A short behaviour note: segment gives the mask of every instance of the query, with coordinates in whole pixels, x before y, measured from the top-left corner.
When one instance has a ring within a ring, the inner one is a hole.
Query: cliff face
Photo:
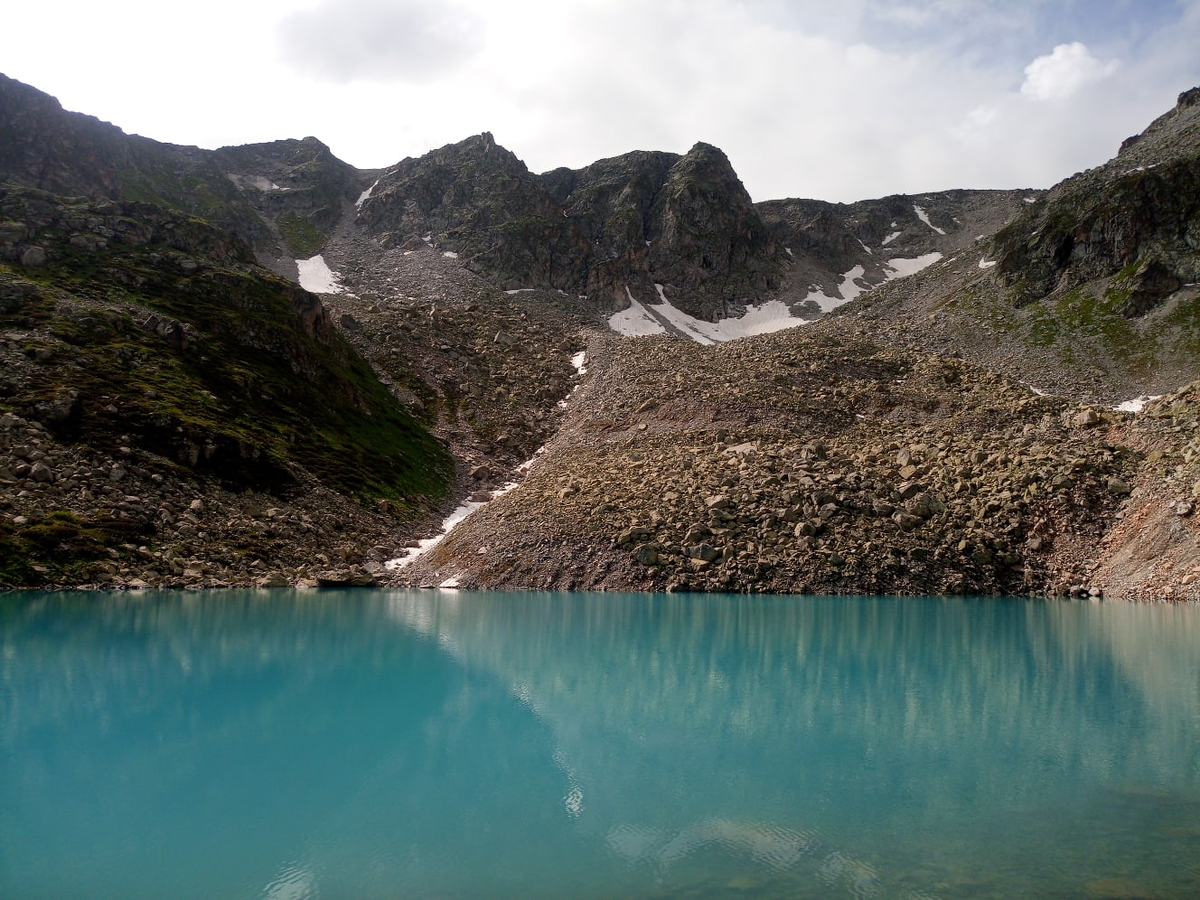
[[[1038,301],[1055,292],[1068,291],[1102,279],[1112,279],[1103,289],[1114,312],[1127,317],[1143,316],[1184,285],[1200,281],[1200,88],[1181,94],[1175,109],[1155,121],[1144,133],[1126,141],[1117,157],[1102,167],[1069,178],[995,237],[997,268],[1018,307]]]

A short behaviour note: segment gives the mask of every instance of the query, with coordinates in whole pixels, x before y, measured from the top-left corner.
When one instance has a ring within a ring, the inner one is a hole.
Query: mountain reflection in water
[[[1192,851],[1200,832],[1200,613],[1192,607],[937,598],[841,598],[398,591],[108,595],[8,595],[0,605],[0,894],[8,896],[424,896],[592,896],[689,893],[800,896],[1004,896],[1018,893],[1190,895],[1200,886]]]

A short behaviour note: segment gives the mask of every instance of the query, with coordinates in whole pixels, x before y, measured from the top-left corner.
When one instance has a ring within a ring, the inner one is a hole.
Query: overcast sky
[[[538,172],[642,149],[684,152],[698,140],[723,148],[755,201],[792,196],[844,201],[959,187],[1044,187],[1113,156],[1121,140],[1170,108],[1181,91],[1200,84],[1200,0],[640,0],[206,0],[202,5],[150,0],[40,0],[6,8],[0,38],[0,71],[58,97],[64,105],[157,140],[208,147],[316,135],[341,158],[361,168],[381,167],[486,130]]]

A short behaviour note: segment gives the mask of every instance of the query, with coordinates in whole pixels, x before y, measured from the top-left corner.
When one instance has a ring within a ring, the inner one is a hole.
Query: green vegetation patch
[[[275,221],[290,253],[296,258],[301,259],[311,258],[320,252],[326,240],[326,235],[301,215],[293,211],[288,211],[279,216]]]
[[[107,562],[109,548],[144,536],[135,524],[109,516],[90,518],[80,517],[65,511],[50,511],[44,516],[19,524],[0,520],[0,587],[12,587],[60,581],[79,583],[98,578]]]
[[[36,285],[13,308],[0,313],[0,326],[38,329],[30,351],[45,350],[20,396],[0,397],[70,440],[110,449],[128,441],[196,472],[213,475],[231,487],[284,491],[297,487],[301,467],[330,487],[367,501],[385,497],[404,505],[445,496],[454,468],[447,450],[405,410],[330,322],[323,305],[296,285],[251,266],[235,267],[151,244],[132,249],[118,246],[85,251],[70,247],[52,227],[37,237],[51,252],[51,261],[42,268],[21,271],[20,277]],[[204,242],[181,239],[176,221],[171,246]],[[0,284],[18,275],[0,264]],[[207,228],[193,220],[185,228]]]

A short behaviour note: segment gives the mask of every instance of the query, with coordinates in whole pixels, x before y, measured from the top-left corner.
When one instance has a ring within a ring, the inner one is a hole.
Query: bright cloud
[[[279,24],[278,31],[283,59],[296,70],[343,81],[362,79],[424,82],[435,80],[474,55],[483,43],[478,19],[468,10],[449,3],[432,4],[423,0],[358,0],[352,3],[324,0],[318,6],[289,13]]]
[[[1112,74],[1120,67],[1117,61],[1102,62],[1094,57],[1082,42],[1057,45],[1051,54],[1039,57],[1029,64],[1025,69],[1026,78],[1021,88],[1022,95],[1041,101],[1066,99],[1087,85],[1100,81]]]

